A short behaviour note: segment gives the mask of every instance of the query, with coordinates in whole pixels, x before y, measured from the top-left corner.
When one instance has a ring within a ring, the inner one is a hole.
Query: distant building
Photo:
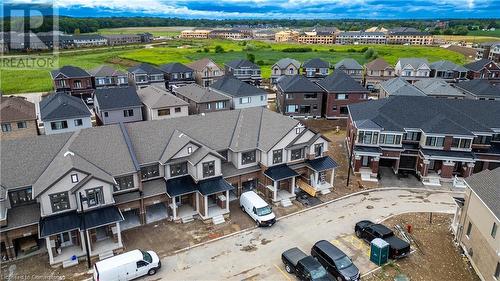
[[[381,26],[376,26],[369,28],[364,31],[367,32],[382,32],[382,33],[386,34],[390,31],[389,30]]]
[[[450,82],[466,79],[468,69],[462,66],[456,64],[452,62],[445,60],[440,60],[429,65],[431,69],[430,77],[435,78],[440,78]]]
[[[39,105],[40,109],[40,121],[43,122],[45,134],[49,135],[59,133],[73,132],[84,128],[88,128],[92,127],[91,117],[91,113],[89,109],[85,104],[82,99],[71,96],[65,93],[54,93],[42,99]]]
[[[137,86],[153,83],[165,83],[164,72],[156,67],[146,63],[141,63],[141,64],[128,68],[128,73],[129,81],[133,81]]]
[[[83,47],[89,47],[106,46],[108,43],[108,39],[100,35],[96,35],[92,34],[94,35],[74,35],[73,38],[73,42],[74,46],[78,48]]]
[[[180,38],[187,39],[208,39],[209,33],[212,31],[208,30],[183,30],[185,31],[181,31]]]
[[[275,33],[275,41],[278,42],[297,42],[299,37],[299,32],[297,31],[290,30],[286,30],[284,31],[280,31]]]
[[[400,58],[395,67],[396,75],[405,79],[411,83],[421,79],[429,78],[431,70],[427,59],[421,58]]]
[[[252,35],[251,32],[244,31],[235,29],[222,29],[220,30],[213,30],[209,32],[208,37],[208,38],[217,39],[240,40],[245,40],[252,39]]]
[[[141,43],[142,39],[140,34],[112,34],[108,35],[103,35],[103,37],[107,39],[109,47],[110,46],[131,44],[133,44]]]
[[[335,64],[334,68],[337,69],[342,70],[346,73],[351,77],[360,83],[362,83],[363,78],[362,74],[363,68],[357,61],[351,58],[345,58]]]
[[[257,30],[254,30],[253,33],[253,38],[257,40],[274,40],[275,38],[275,33],[273,30],[267,29],[261,29]]]
[[[142,103],[138,95],[134,86],[130,86],[126,87],[104,88],[96,89],[94,96],[94,110],[97,118],[101,124],[105,125],[141,121],[143,120],[142,111]]]
[[[189,104],[189,114],[198,114],[225,110],[229,110],[231,105],[231,98],[228,96],[215,91],[209,88],[203,87],[199,85],[195,84],[191,84],[181,87],[177,88],[173,90],[173,94]]]
[[[335,43],[344,45],[359,44],[387,44],[387,39],[386,34],[382,32],[351,31],[347,32],[341,32],[337,35]]]
[[[319,58],[313,58],[306,61],[302,64],[302,73],[308,78],[313,79],[317,79],[325,77],[328,75],[330,67],[330,63],[323,60]]]
[[[8,140],[35,136],[38,134],[37,123],[37,118],[34,104],[22,97],[12,96],[9,97],[1,95],[0,98],[0,121],[1,125],[0,140]]]
[[[257,87],[250,84],[244,82],[230,75],[226,75],[218,80],[210,86],[210,89],[227,96],[231,98],[231,102],[230,109],[238,109],[252,107],[267,107],[268,103],[268,99],[267,92]]]
[[[387,36],[387,44],[398,44],[419,45],[432,45],[434,40],[433,35],[427,32],[422,32],[412,28],[400,27],[402,28],[398,28],[390,30]]]
[[[196,83],[204,87],[208,87],[218,79],[224,75],[224,70],[217,65],[214,61],[209,58],[204,58],[199,60],[191,62],[192,63],[187,64],[188,67],[194,70],[194,74]]]
[[[193,83],[195,83],[194,70],[181,63],[170,63],[159,66],[159,69],[165,73],[165,81],[166,87],[170,90],[175,87],[178,87]]]
[[[500,81],[500,67],[496,63],[491,60],[487,59],[483,59],[464,65],[464,67],[468,69],[467,78],[472,80],[473,79],[482,79],[494,81]]]
[[[499,63],[500,61],[500,41],[498,42],[487,42],[479,44],[479,46],[476,50],[476,60],[487,59],[493,60],[494,62]]]
[[[312,31],[308,31],[299,33],[299,35],[297,39],[297,42],[303,44],[334,44],[335,42],[336,34],[334,33],[319,31],[314,30]]]
[[[151,85],[151,86],[139,88],[137,92],[141,100],[144,105],[144,110],[145,120],[153,120],[166,119],[184,116],[188,116],[188,103],[162,88],[155,85]]]

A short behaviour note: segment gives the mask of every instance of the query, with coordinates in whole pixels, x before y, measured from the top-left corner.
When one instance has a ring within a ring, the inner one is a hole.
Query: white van
[[[107,258],[94,264],[94,272],[93,276],[95,281],[120,281],[131,280],[146,275],[154,275],[161,266],[161,263],[158,256],[155,252],[151,251],[134,250],[113,257]]]
[[[276,222],[276,218],[274,213],[272,212],[272,208],[260,197],[253,191],[248,191],[241,194],[240,199],[240,206],[242,210],[248,214],[252,219],[256,221],[258,226],[272,226]]]

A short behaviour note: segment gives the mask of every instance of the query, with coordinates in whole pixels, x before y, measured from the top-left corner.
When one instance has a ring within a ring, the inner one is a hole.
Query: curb
[[[429,189],[423,188],[409,188],[387,187],[379,188],[367,190],[360,191],[343,196],[308,208],[303,209],[293,213],[280,217],[276,218],[277,221],[296,215],[322,207],[338,201],[342,200],[365,193],[386,191],[395,190],[402,190],[423,192],[442,193],[457,193],[456,191],[440,190]],[[257,229],[257,226],[251,226],[253,227],[243,229],[229,234],[225,235],[203,242],[186,247],[172,252],[172,255],[174,255],[199,247],[230,237]],[[396,215],[398,214],[394,214],[384,219],[384,220]]]

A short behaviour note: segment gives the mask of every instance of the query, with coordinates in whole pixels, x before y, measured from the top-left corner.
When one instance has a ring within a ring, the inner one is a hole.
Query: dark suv
[[[321,240],[314,244],[311,250],[311,256],[315,257],[323,266],[323,267],[339,281],[356,281],[360,280],[360,273],[358,268],[353,264],[351,259],[342,251],[338,248],[329,242],[325,240]]]

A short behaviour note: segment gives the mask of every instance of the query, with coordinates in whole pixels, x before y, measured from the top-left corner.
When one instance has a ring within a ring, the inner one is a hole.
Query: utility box
[[[383,265],[383,264],[387,263],[389,255],[390,246],[387,242],[380,238],[376,238],[371,241],[370,248],[370,260],[379,266]]]

